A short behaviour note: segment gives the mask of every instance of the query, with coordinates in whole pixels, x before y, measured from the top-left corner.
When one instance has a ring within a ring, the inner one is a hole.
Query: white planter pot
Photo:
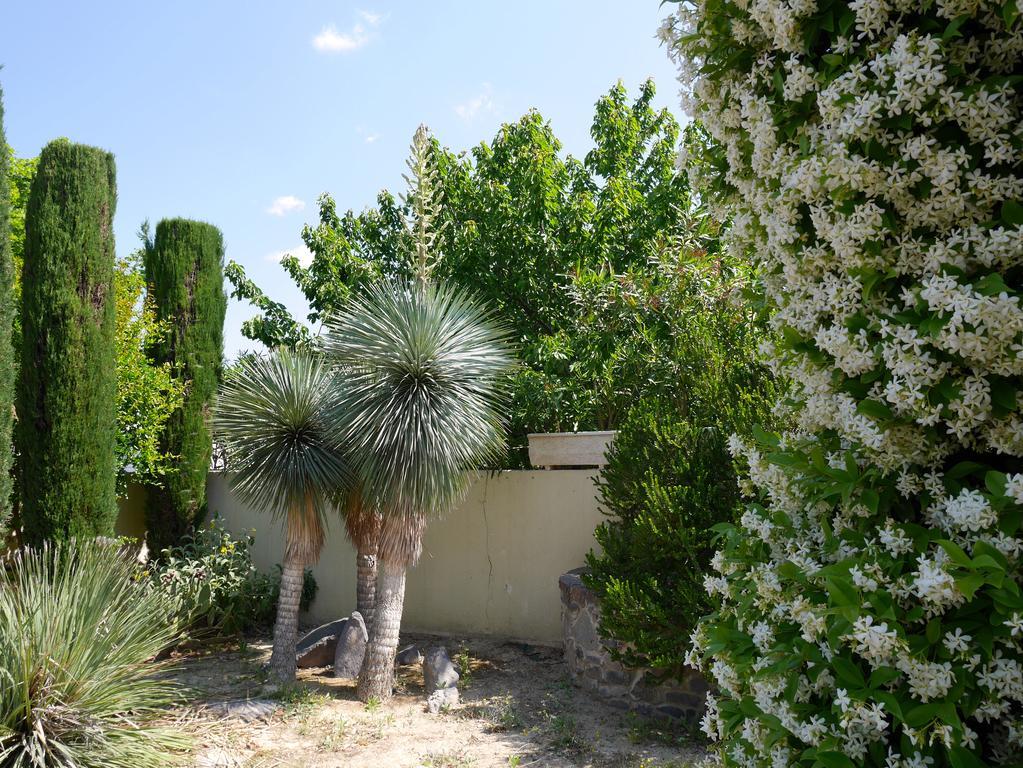
[[[552,433],[532,433],[528,435],[529,459],[534,467],[552,468],[559,467],[599,467],[607,464],[606,453],[617,431],[591,431],[586,432]]]

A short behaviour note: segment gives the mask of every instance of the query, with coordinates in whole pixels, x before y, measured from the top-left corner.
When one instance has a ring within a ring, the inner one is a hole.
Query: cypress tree
[[[192,527],[202,522],[206,514],[206,480],[212,452],[211,409],[222,374],[223,328],[227,298],[223,288],[223,240],[220,231],[210,224],[183,219],[168,219],[157,224],[154,241],[145,251],[145,271],[158,319],[169,321],[171,329],[168,335],[154,344],[150,353],[156,363],[171,362],[177,376],[184,378],[186,384],[184,404],[169,419],[162,440],[162,450],[175,456],[176,471],[167,475],[162,486],[149,488],[147,506],[147,536],[151,551],[156,552],[179,543]]]
[[[28,542],[112,534],[116,514],[115,480],[116,404],[115,360],[114,241],[112,222],[116,200],[114,156],[101,149],[58,140],[43,148],[28,199],[22,283],[22,317],[21,364],[17,396],[18,421],[16,433],[23,493],[21,519]]]
[[[11,473],[13,458],[12,436],[15,364],[11,333],[14,314],[13,269],[10,239],[10,197],[9,174],[10,153],[6,142],[3,124],[4,114],[2,89],[0,89],[0,534],[2,534],[10,517],[12,484]]]

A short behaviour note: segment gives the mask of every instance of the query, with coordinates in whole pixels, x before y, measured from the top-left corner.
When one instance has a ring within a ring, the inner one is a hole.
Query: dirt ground
[[[426,713],[420,667],[399,668],[396,694],[392,702],[363,704],[355,698],[354,682],[332,679],[329,670],[300,670],[297,685],[276,691],[268,685],[261,666],[269,657],[269,643],[263,639],[211,654],[184,656],[174,676],[189,689],[188,700],[173,715],[196,739],[189,765],[199,768],[471,768],[530,766],[558,768],[683,768],[701,758],[700,740],[687,728],[648,721],[615,709],[570,684],[560,650],[491,640],[409,636],[402,645],[416,643],[421,649],[443,643],[462,673],[460,704],[436,716]],[[216,712],[217,702],[271,697],[280,706],[268,717],[250,721]]]

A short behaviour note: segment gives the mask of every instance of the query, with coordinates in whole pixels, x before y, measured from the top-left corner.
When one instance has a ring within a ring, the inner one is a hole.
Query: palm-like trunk
[[[372,629],[375,610],[375,602],[377,571],[377,558],[376,543],[374,540],[372,549],[360,547],[357,556],[357,609],[364,619],[367,629]]]
[[[381,557],[378,567],[375,614],[365,657],[358,681],[357,696],[363,703],[371,699],[384,700],[389,699],[393,693],[394,661],[399,639],[405,587],[406,565],[402,562],[395,562]]]
[[[347,535],[357,551],[357,609],[363,617],[369,631],[372,626],[374,614],[377,573],[377,561],[382,522],[382,517],[375,509],[363,503],[361,489],[356,489],[349,494],[344,510],[344,519]]]
[[[282,571],[281,583],[273,639],[273,648],[270,663],[271,672],[280,682],[287,683],[295,680],[296,670],[296,650],[298,619],[304,574],[304,562],[290,545],[286,550]]]

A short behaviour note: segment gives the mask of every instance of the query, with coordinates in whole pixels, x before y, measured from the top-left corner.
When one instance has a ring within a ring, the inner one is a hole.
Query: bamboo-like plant
[[[245,357],[227,378],[221,392],[215,424],[217,433],[229,449],[230,482],[238,496],[254,507],[284,518],[286,537],[282,577],[270,664],[272,673],[283,682],[294,680],[296,667],[295,647],[304,568],[318,560],[325,538],[327,516],[334,503],[341,502],[352,477],[339,437],[331,422],[335,404],[335,371],[321,356],[306,350],[291,351],[281,348],[266,356]]]
[[[134,562],[109,543],[85,540],[16,551],[0,559],[0,766],[7,768],[129,768],[170,765],[189,744],[185,735],[154,723],[179,696],[177,688],[162,674],[167,664],[151,660],[176,639],[167,596],[134,578]]]
[[[413,140],[410,183],[414,217],[409,226],[414,281],[383,282],[368,288],[329,322],[324,348],[347,373],[338,382],[337,420],[350,451],[365,502],[381,512],[375,616],[357,691],[361,700],[389,698],[392,694],[394,657],[398,642],[407,568],[418,560],[427,518],[448,511],[465,494],[471,471],[495,460],[504,446],[501,379],[514,365],[506,334],[487,310],[454,286],[432,283],[428,278],[435,259],[434,219],[440,207],[432,170],[432,144],[424,127]]]

